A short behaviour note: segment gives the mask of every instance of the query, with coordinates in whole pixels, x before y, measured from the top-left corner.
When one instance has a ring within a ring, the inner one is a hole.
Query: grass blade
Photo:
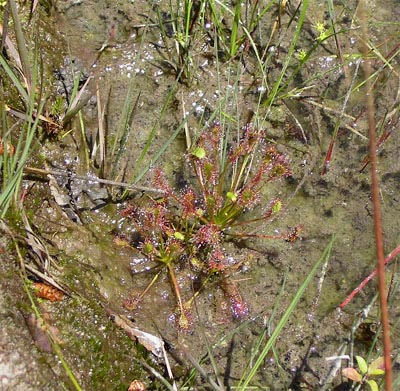
[[[262,365],[266,356],[270,350],[273,346],[280,333],[286,324],[306,289],[311,282],[319,267],[323,262],[329,259],[331,251],[335,239],[334,235],[320,258],[316,263],[302,284],[280,320],[274,331],[269,339],[263,349],[249,373],[245,378],[241,380],[238,386],[238,390],[242,391],[246,390],[248,385],[258,370]]]
[[[13,84],[17,89],[19,93],[23,99],[26,105],[27,104],[29,103],[29,97],[28,93],[23,85],[8,63],[5,59],[1,53],[0,56],[0,63],[3,68],[11,80]]]
[[[18,14],[16,3],[14,0],[9,0],[8,2],[10,9],[15,28],[15,31],[18,49],[19,54],[24,75],[23,75],[26,80],[27,85],[30,92],[32,91],[32,73],[28,53],[26,42],[23,34],[21,25],[20,20]]]
[[[238,48],[237,42],[237,38],[239,27],[242,3],[239,0],[236,5],[235,11],[234,20],[232,27],[231,35],[230,40],[230,56],[233,57],[236,55]]]
[[[270,94],[264,105],[270,108],[275,100],[277,94],[279,90],[287,69],[295,51],[297,43],[300,37],[300,32],[301,34],[303,24],[305,20],[306,14],[308,7],[308,0],[304,0],[302,3],[302,8],[298,20],[296,30],[289,48],[287,56],[282,69],[277,80],[274,85]]]
[[[18,141],[14,154],[6,157],[7,163],[0,166],[3,176],[2,191],[0,195],[0,217],[3,218],[7,212],[12,199],[18,192],[19,190],[24,168],[32,149],[33,140],[37,132],[38,127],[41,120],[41,115],[45,103],[44,100],[36,104],[34,94],[28,95],[26,121],[21,128],[20,134],[14,136]],[[34,55],[34,62],[32,66],[32,73],[33,77],[31,86],[34,90],[37,86],[38,68],[38,52],[36,48]],[[15,87],[18,89],[19,79]],[[3,132],[8,133],[7,128]],[[11,130],[9,132],[11,138]]]

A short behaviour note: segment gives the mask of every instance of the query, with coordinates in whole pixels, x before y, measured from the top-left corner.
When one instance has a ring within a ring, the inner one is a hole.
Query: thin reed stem
[[[385,262],[383,242],[381,210],[379,199],[379,185],[377,173],[376,139],[375,130],[376,127],[375,120],[374,100],[371,79],[370,80],[371,70],[371,65],[368,57],[369,51],[366,11],[364,2],[363,17],[361,21],[362,25],[364,60],[365,84],[367,93],[365,94],[366,98],[366,102],[369,131],[369,150],[371,173],[372,197],[373,205],[374,227],[376,245],[377,261],[379,298],[381,311],[381,319],[383,334],[384,360],[385,364],[385,391],[392,391],[392,369],[391,350],[390,329],[387,302],[387,292],[385,280]]]

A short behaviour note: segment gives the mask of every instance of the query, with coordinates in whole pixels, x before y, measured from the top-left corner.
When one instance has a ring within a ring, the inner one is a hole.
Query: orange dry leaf
[[[7,142],[6,146],[7,154],[11,156],[13,156],[15,153],[15,148],[11,143]],[[3,154],[4,152],[4,143],[2,138],[0,136],[0,154]]]
[[[144,383],[138,380],[134,380],[130,385],[128,389],[128,391],[145,391],[146,389]]]
[[[64,296],[64,293],[56,288],[48,284],[44,283],[35,283],[33,284],[35,291],[35,296],[44,299],[46,299],[52,302],[57,302],[62,300]]]
[[[361,382],[362,380],[362,376],[356,369],[349,367],[350,368],[346,368],[342,369],[342,375],[353,381],[357,382]]]

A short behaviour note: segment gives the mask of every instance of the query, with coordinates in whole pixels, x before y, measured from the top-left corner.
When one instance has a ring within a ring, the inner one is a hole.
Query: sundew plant
[[[192,321],[190,310],[195,296],[206,287],[210,280],[216,281],[227,297],[234,318],[240,318],[248,315],[248,307],[242,298],[236,283],[229,278],[232,271],[238,266],[227,253],[224,246],[225,242],[253,237],[268,239],[283,239],[292,243],[299,236],[300,227],[294,227],[291,231],[276,235],[255,234],[248,228],[256,223],[266,225],[281,211],[282,203],[278,197],[265,201],[262,196],[262,191],[269,183],[286,177],[291,174],[286,156],[278,150],[276,146],[266,142],[262,131],[249,124],[242,129],[240,137],[232,148],[227,148],[225,131],[217,123],[203,132],[185,156],[193,179],[180,191],[174,190],[161,169],[155,169],[154,185],[163,192],[163,197],[156,199],[150,197],[145,207],[129,206],[122,211],[122,215],[129,218],[134,227],[139,238],[136,244],[137,249],[149,260],[167,268],[177,302],[177,322],[180,329],[186,330],[190,328]],[[199,292],[193,292],[193,297],[184,299],[174,271],[178,268],[190,268],[201,282]]]

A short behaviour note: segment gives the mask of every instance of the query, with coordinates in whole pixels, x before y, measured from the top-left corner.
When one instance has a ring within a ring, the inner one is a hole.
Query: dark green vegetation
[[[364,357],[367,364],[382,356],[379,312],[372,283],[343,311],[336,309],[345,296],[374,268],[371,207],[361,42],[368,42],[376,110],[383,219],[387,252],[397,247],[400,208],[398,196],[399,139],[396,135],[399,120],[398,9],[386,1],[368,7],[370,37],[361,36],[359,28],[362,11],[359,2],[261,1],[249,2],[192,1],[162,2],[68,1],[21,3],[12,1],[2,4],[3,21],[0,98],[1,132],[1,228],[4,236],[1,249],[1,292],[17,291],[3,295],[7,305],[1,315],[1,325],[9,337],[6,352],[32,350],[25,361],[45,362],[61,381],[53,389],[125,390],[135,378],[145,383],[148,389],[211,389],[322,390],[351,388],[339,369],[353,366],[354,356]],[[390,311],[393,330],[393,358],[395,372],[398,365],[398,276],[391,272]],[[48,283],[47,299],[54,298],[53,288],[66,293],[62,302],[38,301],[29,281]],[[166,340],[167,357],[155,349],[153,339],[132,342],[134,327]],[[44,389],[39,383],[1,373],[2,386]],[[16,332],[13,339],[11,324],[20,330],[28,323],[33,339]],[[292,243],[298,233],[297,225],[303,225],[302,239]],[[369,378],[355,383],[366,388]]]

